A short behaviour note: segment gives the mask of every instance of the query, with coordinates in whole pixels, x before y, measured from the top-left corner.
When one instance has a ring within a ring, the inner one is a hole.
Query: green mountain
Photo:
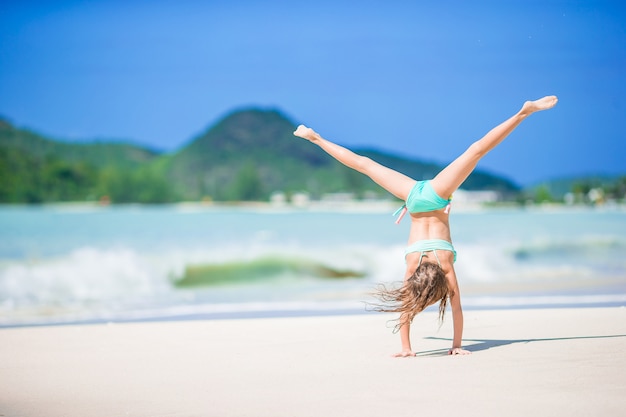
[[[356,150],[360,154],[369,157],[386,166],[390,167],[411,177],[417,179],[425,179],[432,178],[444,167],[438,164],[421,162],[393,155],[379,151],[371,150]],[[499,191],[505,194],[510,193],[515,193],[519,190],[518,186],[509,180],[480,170],[476,170],[466,179],[461,188],[468,190],[492,190]]]
[[[372,192],[383,198],[389,195],[366,177],[340,164],[317,147],[304,140],[294,137],[295,124],[277,110],[248,109],[233,112],[176,152],[160,155],[145,148],[128,144],[107,142],[77,144],[52,140],[36,133],[16,128],[6,121],[0,120],[0,203],[32,203],[66,201],[92,201],[104,198],[117,203],[135,202],[154,203],[208,199],[219,201],[240,201],[267,200],[273,191],[281,191],[287,194],[305,190],[315,198],[330,192],[352,192],[359,196]],[[440,170],[441,166],[391,155],[382,151],[356,149],[356,151],[417,179],[430,178]],[[494,189],[515,194],[519,188],[511,181],[476,170],[462,187],[466,189]]]
[[[204,196],[219,200],[266,200],[273,191],[293,192],[307,191],[317,198],[323,193],[349,191],[361,196],[366,192],[375,193],[382,197],[388,194],[365,176],[343,166],[317,147],[293,135],[296,125],[279,112],[274,110],[249,109],[232,113],[177,152],[169,156],[165,165],[167,174],[173,183],[179,184],[186,199],[198,199]],[[431,178],[442,168],[438,165],[407,159],[376,150],[354,149],[359,153],[415,178]],[[506,192],[516,192],[519,188],[509,180],[476,170],[463,186],[469,189],[494,189]]]
[[[55,141],[28,130],[16,128],[5,120],[0,119],[0,147],[5,150],[10,149],[15,152],[24,153],[37,160],[53,159],[65,161],[69,163],[85,163],[97,168],[112,167],[126,169],[134,169],[156,158],[159,154],[142,147],[120,142],[75,143],[59,141]]]
[[[116,183],[121,183],[134,176],[146,176],[140,172],[158,157],[157,153],[144,148],[124,143],[92,143],[80,144],[56,141],[25,129],[18,129],[5,120],[0,119],[0,203],[34,203],[64,201],[77,201],[94,200],[109,193]]]
[[[312,188],[330,190],[319,181],[331,183],[336,172],[336,165],[320,149],[294,137],[292,133],[295,129],[294,125],[285,117],[277,111],[265,111],[253,109],[233,113],[222,120],[177,152],[169,156],[165,166],[168,177],[184,191],[183,198],[192,199],[207,197],[217,200],[266,200],[271,192],[281,190],[288,192]]]

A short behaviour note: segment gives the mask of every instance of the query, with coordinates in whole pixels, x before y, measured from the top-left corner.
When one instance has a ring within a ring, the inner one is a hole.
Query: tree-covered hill
[[[416,179],[425,179],[432,178],[442,169],[442,165],[430,163],[421,162],[404,158],[379,151],[371,150],[358,150],[358,153],[371,158],[386,166],[390,167]],[[477,169],[466,180],[461,187],[467,190],[492,190],[504,193],[514,193],[519,190],[518,186],[506,178],[500,177]]]
[[[103,199],[117,203],[137,202],[142,203],[157,203],[206,199],[217,201],[238,201],[267,200],[274,191],[289,193],[308,191],[314,198],[330,192],[353,192],[358,197],[369,191],[381,197],[389,196],[366,177],[341,165],[317,147],[302,139],[294,137],[295,124],[277,110],[246,109],[231,113],[188,144],[175,152],[160,155],[145,148],[123,143],[73,143],[56,141],[26,130],[16,128],[6,121],[0,121],[0,203],[32,203],[66,201],[93,201]],[[391,155],[381,151],[356,149],[356,151],[417,179],[430,178],[440,170],[440,166]],[[506,192],[516,192],[519,188],[509,180],[476,170],[462,187],[469,189],[493,189]]]
[[[321,150],[293,136],[294,126],[286,117],[274,110],[266,111],[255,109],[233,112],[179,151],[171,155],[165,165],[167,173],[172,182],[180,185],[184,191],[184,197],[193,199],[208,197],[217,200],[244,200],[267,199],[270,193],[281,190],[288,192],[320,187],[327,191],[332,190],[333,175],[328,170],[334,170],[334,162],[325,156]],[[328,182],[325,186],[316,183],[320,181]]]
[[[108,142],[79,144],[52,140],[36,133],[23,129],[18,129],[5,120],[0,119],[0,203],[31,203],[96,200],[118,190],[125,183],[139,176],[139,182],[144,182],[144,169],[159,155],[151,150],[125,143],[116,143]],[[126,200],[130,202],[141,195],[136,195]]]
[[[84,163],[98,168],[113,167],[120,169],[131,169],[136,168],[156,158],[159,154],[154,151],[127,143],[117,142],[74,143],[62,141],[56,141],[25,129],[18,129],[5,120],[0,119],[0,146],[3,150],[10,149],[28,154],[37,160],[50,159],[62,160],[71,163]]]
[[[236,112],[229,115],[194,140],[187,146],[169,157],[166,165],[169,178],[184,189],[186,198],[195,199],[206,197],[218,200],[267,199],[271,192],[280,191],[288,193],[305,190],[317,197],[324,193],[346,191],[354,192],[357,196],[369,191],[385,196],[385,192],[366,177],[343,166],[327,155],[322,150],[302,139],[294,137],[295,124],[276,110],[249,109]],[[441,166],[394,156],[380,151],[356,149],[356,151],[415,178],[431,178],[440,170]],[[472,189],[493,189],[509,192],[519,189],[512,182],[477,170],[467,181],[465,187]]]

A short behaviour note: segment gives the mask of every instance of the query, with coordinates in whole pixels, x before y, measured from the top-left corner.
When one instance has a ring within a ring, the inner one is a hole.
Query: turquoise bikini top
[[[420,257],[419,261],[418,266],[420,265],[425,252],[434,252],[435,257],[439,265],[442,266],[437,255],[437,250],[444,250],[452,252],[454,256],[454,262],[456,262],[457,255],[456,251],[451,243],[445,240],[441,239],[430,239],[428,240],[420,240],[408,246],[405,251],[405,257],[411,253],[420,252]]]

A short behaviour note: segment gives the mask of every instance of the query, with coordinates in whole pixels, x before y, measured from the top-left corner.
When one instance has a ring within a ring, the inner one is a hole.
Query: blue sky
[[[556,93],[561,101],[555,109],[530,117],[509,139],[481,162],[480,167],[526,185],[549,178],[596,173],[625,174],[626,66],[626,7],[622,1],[357,1],[159,1],[0,1],[0,114],[15,124],[56,138],[69,140],[122,139],[168,151],[179,149],[232,110],[250,107],[277,108],[295,122],[310,125],[328,138],[351,147],[371,147],[446,164],[489,129],[515,112],[525,100]]]

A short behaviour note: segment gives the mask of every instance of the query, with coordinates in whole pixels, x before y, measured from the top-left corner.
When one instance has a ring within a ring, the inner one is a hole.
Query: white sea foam
[[[157,266],[148,262],[132,250],[124,249],[101,250],[87,247],[75,250],[62,257],[32,262],[9,263],[0,272],[0,295],[4,298],[35,303],[58,303],[79,300],[86,301],[124,299],[129,293],[136,296],[149,295],[162,290],[166,283],[153,277],[160,275]]]
[[[230,246],[175,250],[158,253],[144,253],[130,248],[102,249],[87,247],[77,249],[64,256],[25,262],[21,261],[6,262],[0,269],[0,303],[5,306],[83,304],[106,303],[122,304],[168,297],[175,299],[177,290],[172,283],[183,275],[185,266],[220,264],[232,262],[244,263],[267,256],[274,256],[286,259],[307,259],[338,270],[350,270],[364,273],[368,283],[400,281],[404,275],[403,246],[350,245],[346,246],[318,247],[259,245],[250,247],[242,254],[238,247]],[[581,267],[566,262],[538,263],[517,260],[507,248],[498,248],[481,244],[462,244],[457,246],[459,259],[456,265],[457,275],[463,283],[511,283],[542,279],[557,281],[561,279],[573,280],[593,277],[595,271],[591,266]],[[333,282],[322,281],[332,291],[335,287]],[[297,281],[303,277],[293,276],[291,281]]]
[[[211,211],[181,214],[179,210],[133,208],[126,210],[97,211],[77,214],[35,210],[2,212],[0,226],[0,312],[5,324],[33,317],[43,321],[69,316],[76,318],[130,316],[134,314],[157,317],[161,315],[207,314],[222,309],[224,314],[265,305],[270,309],[303,309],[302,303],[349,303],[363,298],[361,294],[379,282],[401,281],[404,274],[404,242],[406,229],[394,226],[387,216],[359,214],[303,213],[268,214],[243,212]],[[553,284],[551,288],[570,290],[572,281],[598,282],[592,293],[626,292],[626,216],[619,214],[572,214],[571,218],[533,213],[508,213],[491,216],[481,213],[456,217],[460,239],[454,242],[458,253],[456,271],[460,284],[475,287],[543,281]],[[311,261],[338,270],[357,271],[366,274],[364,279],[330,280],[295,275],[283,276],[269,283],[258,282],[193,289],[179,289],[173,283],[184,274],[186,266],[248,262],[268,256]],[[474,291],[463,303],[498,306],[501,299],[479,299]],[[536,302],[508,298],[501,302],[527,305]],[[585,304],[583,294],[566,302]],[[602,287],[602,279],[609,279],[611,287]]]

